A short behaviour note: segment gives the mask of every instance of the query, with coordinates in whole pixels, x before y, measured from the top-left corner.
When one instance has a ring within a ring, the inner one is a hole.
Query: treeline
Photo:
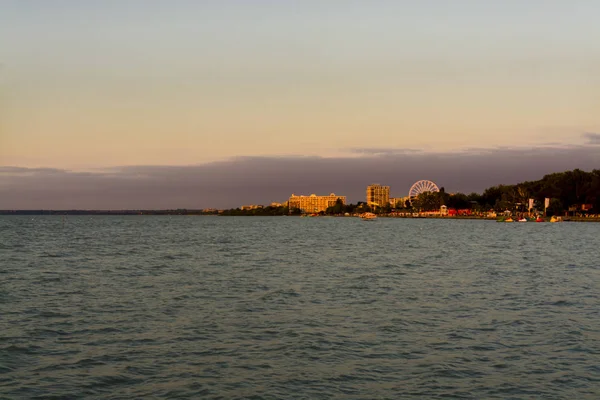
[[[343,204],[340,200],[319,215],[331,215],[360,214],[366,212],[373,212],[377,214],[388,214],[392,212],[416,212],[439,211],[442,204],[452,209],[484,213],[491,210],[498,212],[508,211],[527,212],[529,207],[529,199],[534,199],[534,208],[538,211],[544,211],[546,198],[550,199],[547,215],[561,215],[568,211],[583,213],[600,214],[600,169],[587,172],[577,169],[576,170],[550,174],[537,181],[529,181],[511,185],[499,185],[488,188],[481,194],[447,193],[443,187],[437,192],[429,192],[421,194],[411,202],[407,201],[402,204],[387,204],[382,207],[370,207],[362,201],[355,204]],[[265,207],[249,210],[233,209],[224,211],[219,215],[243,215],[252,216],[299,215],[303,212],[299,209],[290,210],[286,207]]]
[[[291,209],[285,206],[275,207],[269,206],[260,208],[248,209],[243,210],[239,208],[224,210],[218,214],[224,216],[269,216],[292,215],[301,215],[306,213],[298,208],[293,208]],[[323,215],[342,215],[347,213],[351,214],[360,213],[371,211],[380,213],[392,211],[390,204],[383,208],[377,210],[373,210],[363,202],[358,202],[358,204],[344,204],[338,199],[335,205],[330,207],[326,211],[322,211],[316,214]]]
[[[558,215],[570,211],[575,212],[596,214],[600,213],[600,169],[587,172],[577,169],[576,170],[550,174],[537,181],[528,181],[512,185],[499,185],[488,188],[482,194],[472,193],[468,195],[462,193],[448,194],[442,188],[439,193],[424,193],[418,196],[412,203],[412,207],[424,211],[439,210],[441,205],[445,205],[449,208],[462,209],[472,209],[478,211],[486,211],[490,210],[501,211],[527,211],[529,207],[529,198],[534,200],[534,209],[544,210],[546,197],[551,200],[547,211],[549,215]]]
[[[224,210],[218,215],[229,216],[272,216],[295,215],[301,215],[302,211],[296,207],[291,209],[285,206],[276,207],[268,206],[264,207],[243,210],[239,208],[233,209]]]
[[[359,202],[356,204],[344,204],[338,199],[334,206],[329,207],[321,214],[328,215],[333,215],[354,214],[359,214],[367,212],[372,212],[382,214],[391,212],[392,208],[390,204],[388,204],[383,207],[373,208],[369,206],[364,202]]]
[[[105,216],[110,215],[217,215],[217,210],[211,211],[180,209],[172,209],[170,210],[0,210],[0,215],[80,215],[101,215]]]
[[[575,170],[545,175],[542,179],[535,181],[528,181],[512,185],[499,185],[488,188],[481,194],[447,193],[443,187],[437,192],[429,192],[421,194],[411,202],[407,201],[402,204],[387,205],[373,209],[363,203],[343,205],[340,201],[333,207],[329,207],[324,214],[333,215],[338,215],[346,213],[354,214],[368,211],[380,214],[385,214],[395,211],[403,212],[438,211],[443,204],[450,209],[463,210],[467,209],[476,212],[486,212],[491,210],[502,212],[507,210],[524,212],[529,210],[529,199],[533,199],[533,209],[543,211],[545,207],[545,198],[551,199],[546,215],[561,215],[568,211],[586,214],[600,214],[600,170],[594,170],[590,173],[575,168]]]

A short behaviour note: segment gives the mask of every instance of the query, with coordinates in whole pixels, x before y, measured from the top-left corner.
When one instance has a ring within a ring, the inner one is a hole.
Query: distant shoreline
[[[102,215],[106,216],[113,215],[216,215],[216,213],[208,213],[201,210],[189,210],[180,209],[176,210],[0,210],[0,215],[68,215],[76,216],[77,215]]]
[[[0,216],[8,216],[12,215],[17,216],[212,216],[229,217],[229,215],[222,215],[214,213],[207,213],[200,210],[0,210]],[[423,219],[460,220],[481,220],[496,221],[498,218],[493,218],[481,216],[430,216],[422,215],[418,216],[404,215],[379,215],[378,218]],[[600,222],[600,216],[590,217],[575,217],[563,217],[564,222]],[[359,218],[355,215],[346,216],[341,215],[326,215],[322,216],[306,217],[309,218]],[[264,217],[301,217],[298,215],[262,215]],[[255,217],[260,215],[239,215],[239,217]]]

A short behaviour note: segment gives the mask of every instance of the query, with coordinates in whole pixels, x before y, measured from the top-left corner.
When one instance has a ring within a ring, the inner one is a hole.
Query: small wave
[[[474,338],[470,336],[465,335],[458,333],[452,333],[448,334],[448,336],[449,339],[458,340],[474,340]]]
[[[37,257],[42,258],[63,258],[71,256],[71,254],[69,253],[48,252],[44,252]]]
[[[272,300],[278,298],[291,298],[298,297],[302,296],[299,293],[292,289],[285,290],[281,289],[283,290],[276,290],[268,293],[262,296],[261,299],[266,301],[267,300]]]
[[[571,306],[575,304],[571,302],[566,300],[557,300],[559,301],[551,302],[546,302],[544,303],[545,305],[558,306],[556,307]]]
[[[144,376],[151,376],[157,373],[157,372],[159,368],[150,366],[127,366],[126,368],[125,366],[125,371],[132,374]]]
[[[362,381],[367,382],[371,381],[371,382],[376,380],[376,379],[367,375],[361,374],[360,375],[356,374],[343,374],[334,377],[328,378],[328,381],[337,382],[345,382]]]
[[[80,335],[84,336],[90,334],[101,334],[118,333],[122,333],[123,331],[124,330],[118,328],[112,327],[103,327],[101,328],[89,328],[77,330],[76,330],[70,333],[73,335]]]
[[[434,367],[433,369],[432,376],[440,378],[465,379],[463,378],[481,378],[487,375],[483,372],[470,369],[460,368],[452,366],[444,366],[442,367]]]
[[[570,348],[567,351],[574,353],[596,354],[600,354],[600,351],[589,347],[578,346],[574,346],[576,347]]]
[[[239,365],[234,368],[236,368],[250,370],[259,370],[272,369],[273,367],[269,364],[255,364],[253,365],[249,364],[245,364],[243,365]]]
[[[189,253],[178,253],[174,254],[168,254],[161,256],[161,259],[170,260],[174,260],[186,258],[190,258],[192,255]]]
[[[143,379],[131,377],[126,375],[108,375],[103,377],[94,378],[92,382],[88,383],[84,386],[91,389],[106,389],[110,387],[117,386],[125,386],[137,384],[143,382]]]
[[[467,349],[474,352],[486,352],[498,350],[499,346],[495,344],[489,344],[485,345],[483,344],[481,345],[477,345],[469,346]]]
[[[34,284],[38,284],[42,285],[46,283],[53,282],[58,282],[62,281],[62,278],[59,276],[42,276],[41,278],[34,281],[33,282]]]
[[[33,345],[26,346],[12,345],[11,345],[1,349],[0,348],[0,352],[5,352],[11,354],[16,354],[33,355],[38,354],[42,347]]]
[[[419,264],[409,263],[405,263],[401,265],[404,267],[413,268],[421,266]]]
[[[74,365],[80,367],[86,367],[97,366],[106,365],[106,362],[104,362],[100,360],[92,358],[84,358],[71,365]]]
[[[404,325],[386,325],[382,327],[379,329],[383,332],[394,333],[400,333],[407,332],[410,330]]]
[[[48,337],[63,336],[70,335],[70,333],[63,330],[57,330],[45,328],[39,328],[33,330],[29,332],[30,335],[34,337]]]
[[[0,365],[0,374],[5,374],[10,373],[14,371],[14,369],[9,367],[5,365]]]
[[[68,318],[72,316],[70,315],[57,312],[49,311],[40,311],[37,316],[39,317],[46,318]]]

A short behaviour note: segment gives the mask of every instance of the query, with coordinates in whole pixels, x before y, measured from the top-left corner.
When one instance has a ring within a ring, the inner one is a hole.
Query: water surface
[[[297,399],[341,398],[590,399],[600,398],[600,223],[508,224],[471,220],[379,219],[368,223],[355,218],[117,216],[43,216],[0,216],[0,398],[128,399],[133,398],[267,398]]]

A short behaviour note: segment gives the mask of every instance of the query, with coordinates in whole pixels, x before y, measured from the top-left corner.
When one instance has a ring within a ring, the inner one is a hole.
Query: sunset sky
[[[600,167],[600,148],[597,140],[600,127],[600,2],[593,0],[317,1],[274,1],[111,0],[101,1],[60,0],[0,0],[0,169],[0,208],[35,206],[62,207],[61,201],[44,203],[44,194],[67,187],[68,178],[59,178],[44,192],[39,189],[40,172],[51,168],[65,175],[94,174],[94,179],[125,179],[123,171],[144,167],[154,180],[156,168],[202,168],[203,174],[226,165],[245,165],[250,158],[273,162],[272,169],[250,172],[259,184],[289,163],[304,160],[297,168],[307,168],[311,162],[339,161],[336,168],[351,160],[372,163],[409,153],[414,157],[430,157],[442,171],[444,156],[464,154],[465,168],[486,167],[484,153],[492,151],[498,158],[498,170],[511,163],[515,156],[539,147],[563,160],[536,174],[551,173],[555,169]],[[380,172],[359,181],[341,178],[340,190],[352,191],[381,180]],[[124,194],[121,204],[95,197],[95,207],[135,207],[138,196]],[[233,205],[202,192],[194,197],[193,205],[207,206]],[[405,170],[399,180],[408,182],[423,177]],[[181,194],[171,206],[190,205],[193,201]],[[501,182],[491,182],[462,186],[472,191]],[[586,152],[586,157],[566,157],[571,151]],[[166,196],[150,207],[172,204]],[[259,199],[252,192],[247,199],[265,202],[283,199]],[[81,194],[75,185],[68,194],[75,198]],[[188,180],[175,190],[186,194]],[[41,200],[30,204],[34,188]],[[521,180],[517,172],[503,180]],[[288,197],[288,187],[274,196]],[[221,184],[232,175],[217,175]],[[477,158],[481,164],[467,164]]]

